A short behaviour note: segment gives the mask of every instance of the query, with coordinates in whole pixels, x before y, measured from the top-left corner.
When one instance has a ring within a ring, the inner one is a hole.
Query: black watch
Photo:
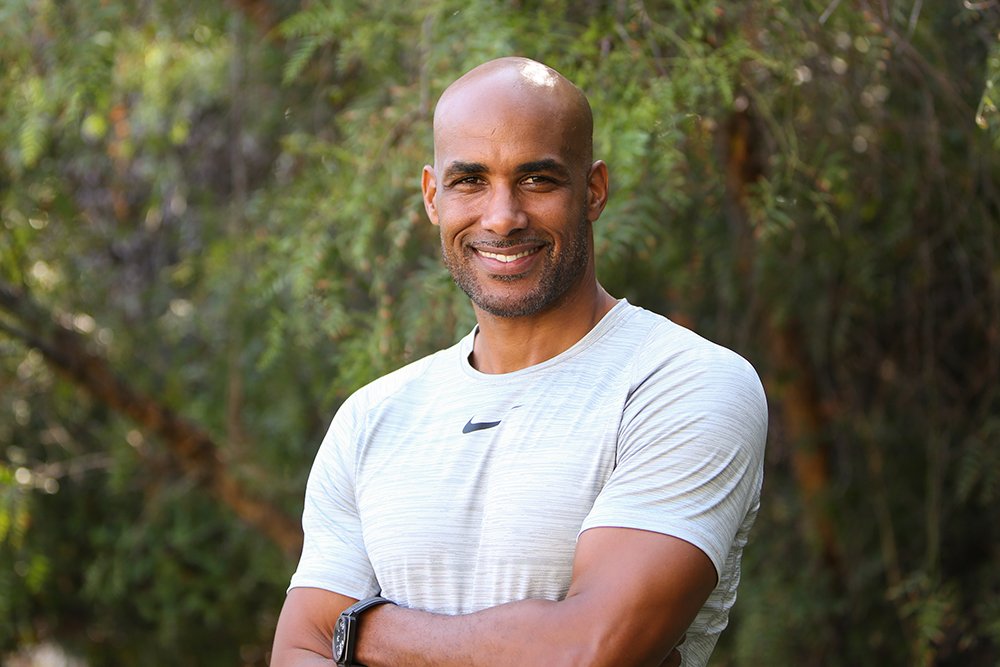
[[[355,662],[354,658],[357,633],[360,615],[366,610],[382,604],[393,604],[391,600],[381,597],[370,597],[355,603],[344,610],[340,615],[335,624],[332,643],[333,659],[339,667],[364,667]]]

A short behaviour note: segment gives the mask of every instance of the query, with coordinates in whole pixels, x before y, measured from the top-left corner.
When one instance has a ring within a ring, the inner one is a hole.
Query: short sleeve
[[[683,330],[692,343],[649,364],[634,377],[620,424],[616,466],[583,524],[581,531],[598,526],[635,528],[671,535],[693,544],[708,555],[721,579],[738,530],[759,502],[767,421],[766,401],[757,373],[742,357]],[[648,356],[656,358],[655,349]]]
[[[355,499],[354,484],[356,465],[355,447],[363,426],[363,416],[356,395],[347,400],[337,413],[319,449],[308,479],[302,518],[304,537],[302,555],[289,587],[312,587],[324,589],[359,599],[375,595],[379,587],[364,545],[360,520]]]

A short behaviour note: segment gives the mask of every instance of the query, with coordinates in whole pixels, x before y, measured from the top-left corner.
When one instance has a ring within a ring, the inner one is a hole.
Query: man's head
[[[479,309],[505,318],[531,315],[556,305],[563,297],[594,282],[592,223],[600,216],[607,198],[607,172],[603,162],[592,162],[592,118],[589,104],[581,91],[557,72],[537,62],[521,58],[504,58],[485,63],[456,80],[441,96],[434,115],[435,163],[424,168],[423,185],[425,207],[432,222],[440,226],[444,259],[456,281]]]

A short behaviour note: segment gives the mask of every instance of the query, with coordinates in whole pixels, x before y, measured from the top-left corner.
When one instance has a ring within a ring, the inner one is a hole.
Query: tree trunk
[[[115,373],[106,359],[89,350],[86,339],[64,325],[22,291],[9,284],[0,282],[0,309],[8,313],[21,328],[6,326],[2,329],[26,345],[37,349],[54,369],[90,394],[95,399],[129,418],[146,431],[159,437],[185,474],[227,506],[241,519],[261,532],[288,554],[295,555],[301,547],[302,536],[298,521],[273,505],[250,494],[241,482],[232,475],[218,455],[219,447],[202,427],[187,420],[151,396],[142,393]]]
[[[839,586],[844,584],[839,544],[833,519],[826,501],[830,488],[829,454],[831,446],[824,434],[826,422],[814,369],[804,347],[801,334],[795,320],[777,318],[764,297],[764,334],[768,342],[770,371],[767,383],[770,396],[779,404],[786,435],[791,448],[791,459],[794,476],[803,505],[809,539],[814,543],[823,562]],[[760,132],[747,109],[733,113],[725,134],[724,151],[728,216],[733,234],[737,260],[736,272],[748,281],[752,273],[755,250],[748,208],[749,188],[763,176]]]

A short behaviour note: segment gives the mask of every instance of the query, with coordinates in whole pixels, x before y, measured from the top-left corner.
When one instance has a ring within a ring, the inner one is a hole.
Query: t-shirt
[[[338,411],[320,448],[308,481],[303,519],[306,542],[290,587],[318,587],[359,599],[379,593],[401,605],[446,614],[461,614],[525,598],[562,599],[569,588],[576,537],[586,529],[602,526],[651,530],[684,539],[708,554],[719,576],[718,584],[687,633],[681,649],[685,665],[705,665],[735,600],[742,551],[759,505],[768,409],[757,374],[745,359],[664,318],[621,300],[584,338],[553,359],[507,374],[483,374],[469,364],[476,329],[458,343],[372,382],[352,395]]]

